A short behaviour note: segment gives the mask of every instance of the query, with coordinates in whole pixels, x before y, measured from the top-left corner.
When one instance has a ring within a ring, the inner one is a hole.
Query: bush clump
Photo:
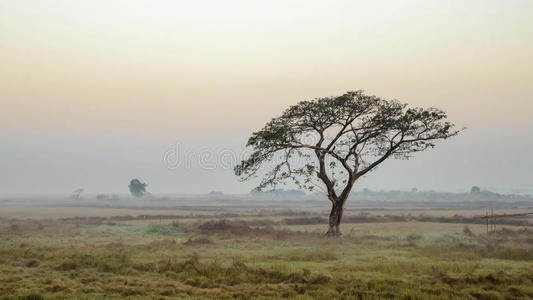
[[[209,221],[199,225],[197,228],[201,234],[207,235],[222,234],[229,234],[241,237],[258,237],[278,239],[285,239],[290,236],[303,235],[304,233],[293,232],[282,230],[277,230],[271,227],[256,227],[258,228],[250,227],[245,221],[232,221],[224,219],[219,221]]]
[[[187,232],[187,228],[179,223],[178,222],[174,222],[170,224],[152,224],[148,225],[145,231],[145,234],[151,235],[170,236],[174,236],[182,234],[186,232]]]
[[[285,258],[289,261],[311,261],[316,262],[337,260],[338,258],[336,254],[331,251],[328,251],[324,249],[301,249],[288,252]]]

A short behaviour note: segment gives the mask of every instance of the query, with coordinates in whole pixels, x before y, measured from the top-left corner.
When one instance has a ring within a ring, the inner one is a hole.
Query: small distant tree
[[[79,200],[81,198],[81,194],[85,191],[84,190],[83,188],[79,188],[75,190],[74,189],[72,196],[73,199]]]
[[[132,179],[130,182],[129,187],[130,193],[135,197],[142,197],[146,192],[146,187],[149,186],[145,183],[142,183],[140,180],[136,179]]]
[[[96,199],[100,200],[104,200],[108,199],[108,195],[104,194],[97,194]]]
[[[471,189],[471,193],[480,193],[481,191],[480,187],[476,186],[472,186]]]
[[[273,119],[262,129],[252,134],[247,143],[248,147],[252,148],[252,153],[234,168],[235,174],[245,180],[253,178],[263,165],[270,169],[262,177],[259,187],[273,186],[291,180],[299,187],[310,191],[320,187],[332,204],[329,222],[328,236],[338,236],[344,205],[356,181],[373,170],[388,158],[407,159],[413,154],[435,146],[435,141],[446,139],[458,134],[452,123],[446,121],[447,115],[439,109],[411,108],[395,100],[386,100],[378,97],[365,95],[362,91],[353,91],[337,97],[320,98],[308,101],[303,101],[289,108],[279,117]]]

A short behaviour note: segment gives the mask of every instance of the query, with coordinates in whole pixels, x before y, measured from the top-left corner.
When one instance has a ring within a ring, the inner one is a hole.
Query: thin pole
[[[488,235],[489,232],[489,220],[488,213],[488,209],[486,209],[486,229]]]
[[[495,220],[494,215],[493,208],[491,208],[491,231],[495,231]]]

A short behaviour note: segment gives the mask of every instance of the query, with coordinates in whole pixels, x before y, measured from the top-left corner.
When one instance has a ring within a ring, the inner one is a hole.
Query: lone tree
[[[481,191],[481,189],[477,186],[472,186],[471,189],[471,193],[480,193]]]
[[[74,189],[72,196],[73,199],[79,200],[81,198],[81,194],[85,191],[84,190],[83,188],[79,188],[75,190]]]
[[[343,207],[356,181],[371,171],[388,158],[408,159],[413,153],[422,151],[435,146],[435,141],[456,136],[460,132],[454,129],[454,124],[446,121],[447,115],[439,109],[412,108],[395,100],[387,100],[374,96],[365,95],[362,91],[353,91],[337,97],[318,98],[310,101],[303,101],[289,108],[280,116],[267,123],[264,128],[252,134],[246,145],[253,150],[248,158],[240,162],[234,169],[236,175],[244,181],[258,175],[262,165],[266,168],[258,188],[272,187],[292,180],[299,188],[312,191],[316,188],[321,189],[332,203],[327,236],[340,236],[339,227],[343,212]]]
[[[146,191],[147,184],[146,183],[142,183],[140,180],[136,179],[132,179],[130,182],[129,187],[129,189],[132,195],[136,197],[142,197]]]

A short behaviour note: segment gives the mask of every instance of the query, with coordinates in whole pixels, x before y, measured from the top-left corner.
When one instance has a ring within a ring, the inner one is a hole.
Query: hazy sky
[[[518,189],[533,191],[533,1],[502,1],[480,0],[457,1],[123,1],[50,1],[0,1],[0,194],[31,193],[67,193],[82,186],[89,192],[127,192],[127,183],[133,176],[147,181],[151,192],[193,193],[219,190],[227,192],[247,192],[255,183],[239,183],[232,173],[230,163],[241,154],[248,135],[290,105],[304,99],[341,94],[349,90],[363,89],[368,93],[425,107],[434,106],[447,111],[452,121],[469,129],[461,135],[410,161],[388,162],[361,182],[357,188],[458,190],[467,189],[473,184],[501,190]],[[186,163],[170,167],[162,158],[179,143],[179,152],[189,157]]]

